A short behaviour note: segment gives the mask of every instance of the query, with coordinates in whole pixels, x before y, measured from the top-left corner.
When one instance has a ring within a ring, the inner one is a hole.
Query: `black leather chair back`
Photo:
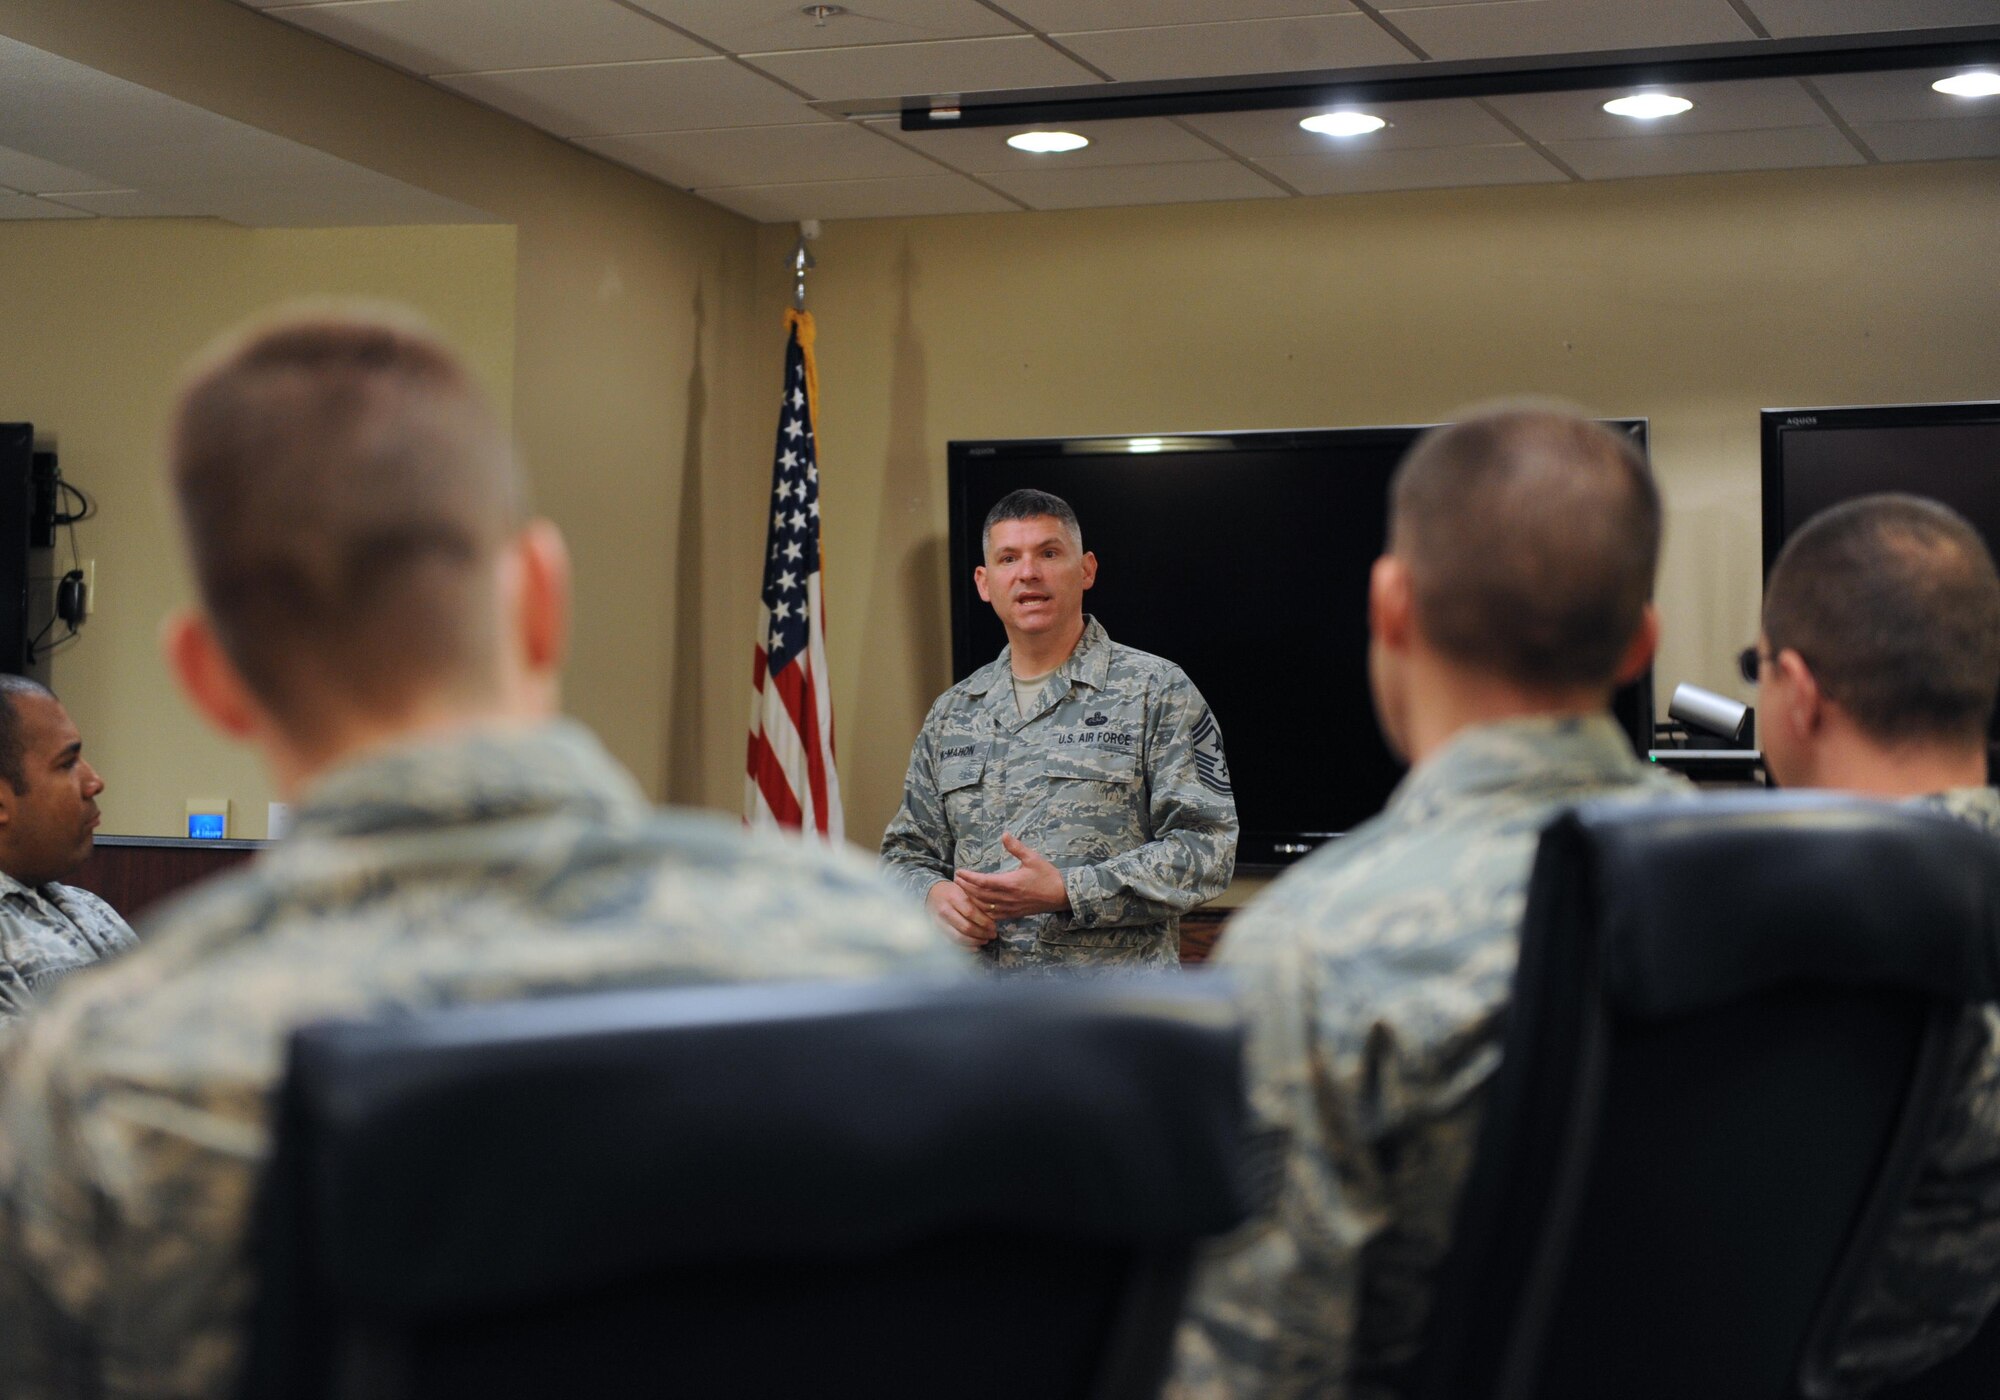
[[[1946,817],[1892,806],[1813,796],[1738,794],[1658,806],[1586,805],[1545,832],[1533,872],[1507,1038],[1414,1389],[1430,1400],[1787,1398],[1828,1393],[1823,1362],[1880,1235],[1907,1193],[1948,1093],[1953,1042],[1968,1031],[1969,1004],[1995,996],[2000,842]]]
[[[432,1012],[379,1023],[308,1028],[294,1038],[260,1228],[262,1285],[246,1394],[259,1397],[592,1397],[596,1396],[1137,1397],[1154,1393],[1164,1370],[1193,1242],[1243,1218],[1239,1029],[1219,986],[1176,976],[1060,982],[766,986],[613,993]]]

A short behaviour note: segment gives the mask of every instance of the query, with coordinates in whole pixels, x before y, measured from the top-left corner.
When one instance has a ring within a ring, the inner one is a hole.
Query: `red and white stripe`
[[[835,755],[820,573],[814,572],[804,580],[808,611],[808,648],[775,676],[768,675],[768,650],[762,642],[756,647],[749,735],[745,810],[750,825],[772,825],[811,831],[834,843],[845,837]],[[758,637],[769,637],[773,620],[768,609],[760,604]]]

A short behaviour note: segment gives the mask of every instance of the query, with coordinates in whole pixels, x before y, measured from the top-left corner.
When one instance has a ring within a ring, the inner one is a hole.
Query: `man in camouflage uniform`
[[[1177,963],[1179,914],[1223,891],[1233,872],[1238,825],[1221,738],[1212,713],[1184,672],[1163,659],[1115,643],[1081,605],[1097,571],[1069,504],[1045,492],[1022,489],[997,502],[985,520],[975,584],[1003,622],[1010,643],[998,658],[946,692],[932,707],[913,748],[902,805],[885,834],[881,852],[889,876],[925,903],[958,940],[1005,968]]]
[[[1762,636],[1741,658],[1746,680],[1758,686],[1758,735],[1771,775],[1785,787],[1835,789],[1927,805],[1989,831],[2000,831],[2000,794],[1987,784],[1989,727],[2000,682],[2000,579],[1977,531],[1943,505],[1909,496],[1880,495],[1856,499],[1816,515],[1786,544],[1767,579]],[[2000,1014],[1988,1006],[1967,1025],[1956,1093],[1910,1202],[1887,1236],[1883,1259],[1867,1282],[1834,1354],[1834,1373],[1853,1396],[1910,1375],[1964,1345],[2000,1296]]]
[[[316,1019],[617,985],[866,976],[897,968],[963,970],[965,959],[863,861],[693,816],[658,816],[585,730],[557,719],[557,673],[568,625],[566,556],[551,525],[522,520],[519,472],[496,421],[453,356],[427,334],[380,319],[331,314],[276,324],[232,348],[197,376],[180,403],[171,450],[174,480],[203,607],[169,625],[168,659],[195,705],[225,732],[260,747],[283,793],[301,802],[291,837],[238,876],[202,887],[157,919],[139,950],[67,981],[13,1045],[0,1090],[0,1395],[19,1400],[66,1394],[213,1398],[231,1394],[249,1291],[245,1220],[268,1147],[268,1106],[290,1028]]]
[[[1544,409],[1497,410],[1424,436],[1399,468],[1391,488],[1388,552],[1374,565],[1369,601],[1371,682],[1384,735],[1414,766],[1380,816],[1298,864],[1225,928],[1217,961],[1237,977],[1248,1027],[1247,1070],[1254,1123],[1273,1142],[1279,1179],[1270,1209],[1213,1250],[1197,1270],[1169,1394],[1184,1398],[1377,1395],[1417,1346],[1500,1050],[1529,872],[1540,832],[1562,807],[1584,799],[1686,790],[1640,761],[1607,713],[1612,689],[1644,672],[1658,636],[1651,596],[1661,528],[1660,502],[1647,468],[1624,439],[1597,425]]]
[[[70,972],[135,945],[134,934],[122,918],[95,894],[56,882],[72,873],[90,856],[99,815],[95,799],[106,785],[82,755],[82,740],[74,723],[51,690],[26,677],[0,674],[0,1036],[11,1032],[17,1019]]]

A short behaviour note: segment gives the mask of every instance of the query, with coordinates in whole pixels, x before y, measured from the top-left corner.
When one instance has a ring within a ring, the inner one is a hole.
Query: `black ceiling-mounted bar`
[[[1249,82],[1133,82],[969,95],[950,99],[906,98],[901,103],[901,129],[911,131],[1078,122],[1129,118],[1444,99],[1969,66],[2000,63],[2000,24],[1862,36],[1850,35],[1608,52],[1517,60],[1432,61],[1380,67],[1271,75]]]

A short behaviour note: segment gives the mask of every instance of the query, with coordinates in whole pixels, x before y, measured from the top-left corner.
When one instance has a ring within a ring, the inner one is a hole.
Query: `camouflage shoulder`
[[[1193,690],[1193,683],[1182,667],[1170,659],[1111,640],[1108,644],[1110,673],[1125,677],[1142,677],[1168,689],[1184,687]]]

